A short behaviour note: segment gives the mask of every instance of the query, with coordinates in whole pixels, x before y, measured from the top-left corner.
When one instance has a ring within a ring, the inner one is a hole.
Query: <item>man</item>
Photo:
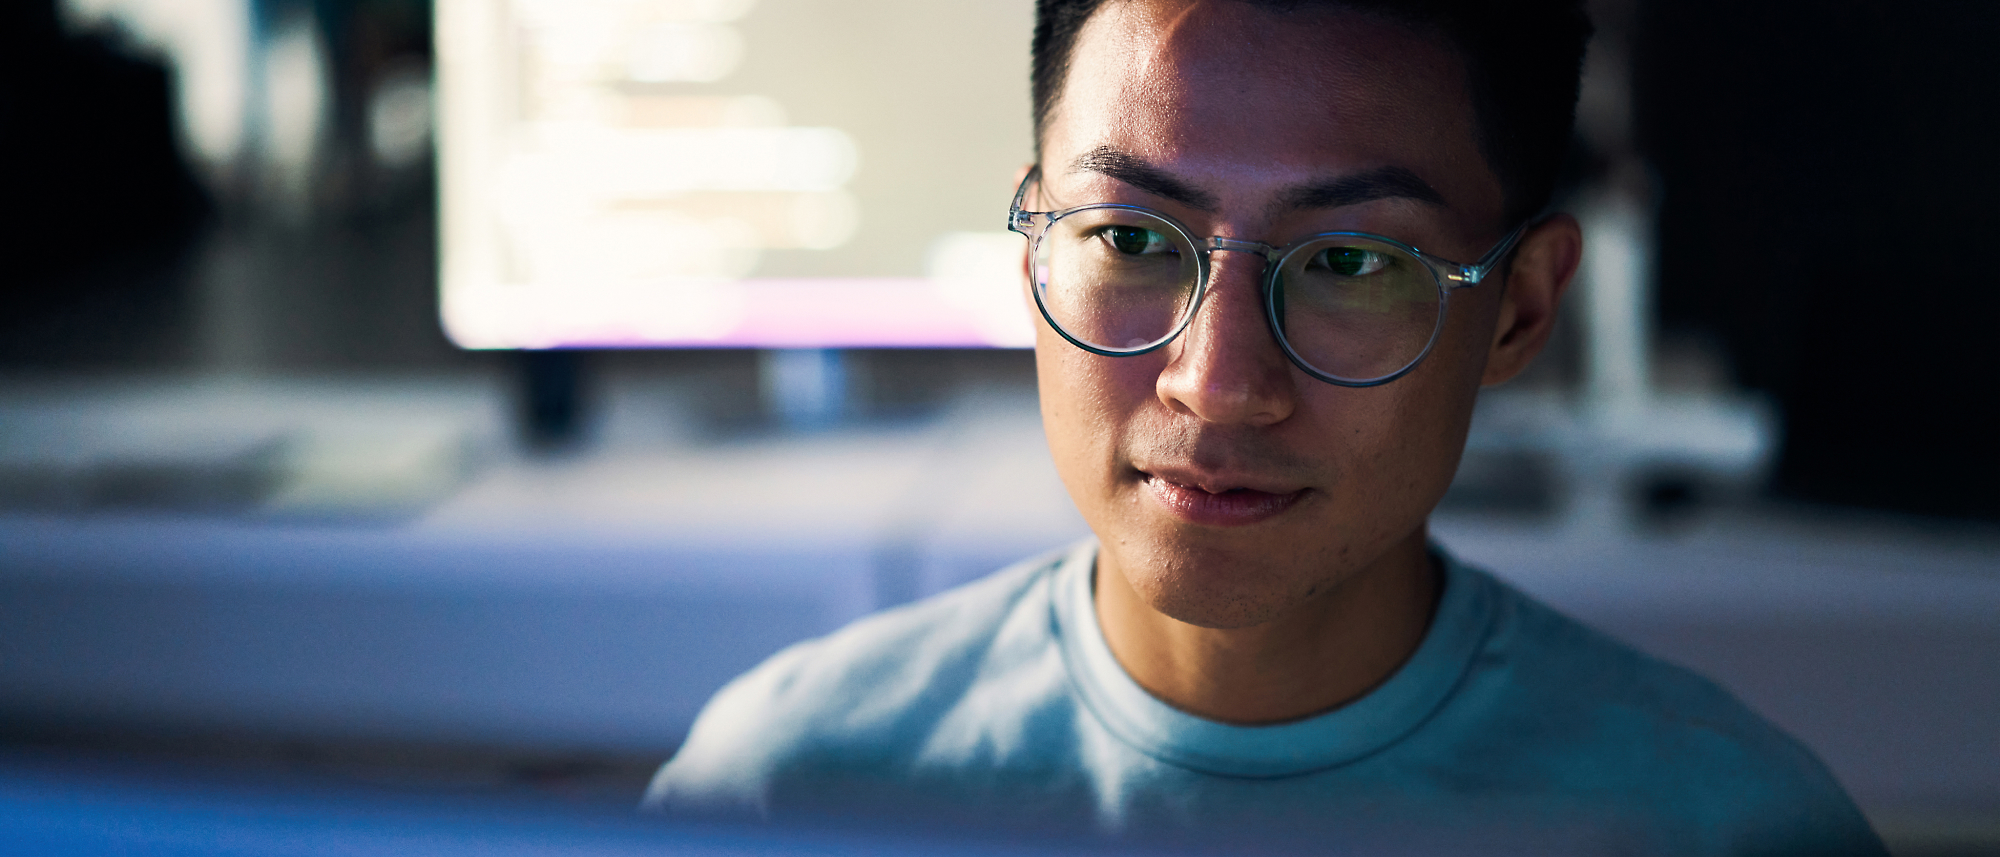
[[[1514,377],[1542,348],[1581,252],[1579,226],[1566,215],[1541,216],[1570,126],[1587,23],[1575,2],[1041,0],[1035,43],[1038,166],[1026,174],[1009,225],[1028,237],[1027,282],[1039,310],[1038,367],[1045,427],[1059,473],[1098,539],[787,650],[722,691],[656,781],[648,801],[675,813],[731,812],[778,818],[857,813],[1237,846],[1267,839],[1298,847],[1736,853],[1881,853],[1867,823],[1813,755],[1706,681],[1588,630],[1429,545],[1425,520],[1453,478],[1478,389]]]

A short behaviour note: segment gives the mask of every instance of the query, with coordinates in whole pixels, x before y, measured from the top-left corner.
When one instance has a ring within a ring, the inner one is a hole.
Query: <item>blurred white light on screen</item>
[[[754,274],[766,250],[828,250],[852,242],[860,225],[859,203],[846,187],[860,166],[854,137],[836,128],[787,126],[784,107],[769,96],[702,91],[687,85],[715,82],[736,72],[744,58],[744,36],[732,25],[753,7],[747,0],[438,0],[438,129],[444,221],[443,312],[452,339],[469,347],[729,341],[747,317],[750,292],[736,281]]]
[[[738,282],[730,280],[680,279],[656,283],[596,284],[539,284],[509,288],[477,287],[451,300],[446,307],[455,339],[465,347],[540,348],[587,341],[600,344],[716,340],[730,332],[747,313],[746,298]]]
[[[763,96],[752,95],[727,98],[720,118],[717,124],[726,127],[779,127],[786,125],[786,115],[783,107],[776,100]]]
[[[629,194],[699,191],[826,191],[840,188],[853,175],[858,157],[850,137],[838,129],[806,127],[761,128],[667,129],[631,132],[617,138],[594,141],[596,160],[584,165],[599,173],[593,186],[620,186]]]
[[[540,76],[552,76],[558,79],[592,79],[605,66],[607,56],[613,55],[617,44],[630,37],[621,30],[623,23],[620,19],[590,16],[588,6],[579,6],[571,16],[524,22],[535,65],[531,73]]]
[[[858,205],[851,194],[840,190],[826,192],[797,194],[791,206],[791,219],[793,246],[805,249],[825,250],[841,246],[851,239],[859,225]]]
[[[1026,303],[1023,267],[1025,247],[1022,237],[1011,232],[949,232],[935,238],[926,256],[926,275],[947,303],[962,310],[989,344],[1002,347],[1028,347],[1034,344],[1035,330],[1028,313],[1034,311]]]
[[[637,82],[712,82],[724,78],[736,69],[743,56],[743,39],[733,28],[714,24],[692,23],[661,23],[644,29],[632,41],[627,60],[627,76]]]
[[[589,195],[606,198],[646,196],[697,191],[828,191],[840,188],[856,170],[857,157],[852,139],[838,129],[805,127],[747,128],[610,129],[578,123],[541,123],[534,149],[512,157],[508,169],[536,174]]]
[[[646,18],[660,20],[711,23],[727,23],[739,19],[755,5],[755,0],[515,0],[514,5],[524,18],[541,21],[571,17],[590,17],[615,19]]]
[[[757,0],[514,0],[514,5],[524,17],[539,20],[580,16],[593,16],[597,18],[651,18],[655,20],[683,20],[705,24],[727,24],[747,14]]]
[[[678,278],[731,278],[745,275],[757,262],[757,244],[751,230],[733,218],[700,219],[673,211],[603,212],[563,217],[539,216],[523,213],[507,219],[508,234],[520,251],[524,280],[535,283],[566,284],[579,288],[608,284],[656,282]]]
[[[755,5],[755,0],[655,0],[653,5],[661,10],[661,15],[678,20],[723,23],[739,19]]]
[[[786,124],[785,110],[775,100],[762,96],[628,95],[615,100],[619,109],[613,119],[624,128],[705,127],[780,127]]]

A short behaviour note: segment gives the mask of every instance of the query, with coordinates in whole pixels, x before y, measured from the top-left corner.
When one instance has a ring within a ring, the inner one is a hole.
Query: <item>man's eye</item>
[[[1131,255],[1149,255],[1173,252],[1172,244],[1159,232],[1138,227],[1120,226],[1108,226],[1101,231],[1101,237],[1120,253]]]
[[[1315,254],[1308,264],[1308,268],[1324,269],[1341,276],[1352,277],[1364,276],[1378,272],[1387,266],[1389,260],[1386,254],[1357,247],[1332,247]]]

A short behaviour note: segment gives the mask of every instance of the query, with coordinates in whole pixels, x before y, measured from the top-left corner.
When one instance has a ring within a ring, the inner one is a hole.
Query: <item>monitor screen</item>
[[[1032,153],[1027,82],[1032,0],[941,3],[931,0],[440,0],[436,5],[443,324],[452,340],[466,348],[647,347],[1008,347],[1032,344],[1021,274],[1023,239],[1003,229],[1014,181]]]

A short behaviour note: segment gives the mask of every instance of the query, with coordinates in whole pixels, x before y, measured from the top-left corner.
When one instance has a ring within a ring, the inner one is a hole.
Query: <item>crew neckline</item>
[[[1480,648],[1491,624],[1494,603],[1493,584],[1484,574],[1464,566],[1434,544],[1431,549],[1444,565],[1443,592],[1434,618],[1415,652],[1389,678],[1366,695],[1329,712],[1298,721],[1262,726],[1238,726],[1210,720],[1178,710],[1154,697],[1133,680],[1109,649],[1094,611],[1094,581],[1098,544],[1092,539],[1072,549],[1049,575],[1051,620],[1070,678],[1086,705],[1108,730],[1138,751],[1169,764],[1205,773],[1246,778],[1274,778],[1303,774],[1351,763],[1390,745],[1418,727],[1450,696]]]

